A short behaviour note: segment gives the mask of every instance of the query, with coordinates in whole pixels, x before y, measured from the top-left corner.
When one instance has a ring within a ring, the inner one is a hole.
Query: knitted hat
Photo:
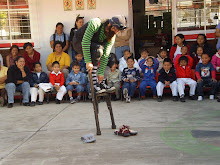
[[[117,16],[113,16],[113,17],[109,19],[109,23],[110,22],[112,26],[116,27],[118,30],[122,30],[126,29],[126,24],[127,22],[125,16],[121,15],[115,15]]]

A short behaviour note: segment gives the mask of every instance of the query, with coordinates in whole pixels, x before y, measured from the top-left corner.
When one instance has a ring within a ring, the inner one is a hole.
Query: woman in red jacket
[[[36,62],[40,62],[40,53],[36,51],[33,49],[33,45],[29,42],[28,42],[26,43],[25,43],[23,47],[25,51],[25,54],[24,52],[23,56],[25,59],[25,64],[29,69],[32,73],[34,70],[33,64]]]
[[[191,53],[190,52],[190,48],[187,44],[185,40],[185,38],[183,34],[178,34],[175,36],[175,40],[176,44],[174,44],[171,48],[169,56],[172,62],[174,63],[174,59],[175,59],[177,54],[183,54],[181,53],[181,49],[183,46],[187,46],[188,48],[188,52],[187,54]]]

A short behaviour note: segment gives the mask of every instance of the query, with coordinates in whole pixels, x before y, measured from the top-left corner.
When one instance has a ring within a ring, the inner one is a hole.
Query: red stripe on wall
[[[11,46],[11,44],[9,43],[3,43],[1,44],[0,42],[0,48],[10,48]],[[12,43],[12,45],[17,45],[19,47],[24,47],[22,46],[26,43]],[[34,43],[32,42],[31,43],[34,47]]]
[[[185,40],[194,40],[192,39],[196,40],[198,35],[199,34],[193,34],[191,35],[183,35],[185,36]],[[215,38],[215,33],[210,33],[206,34],[207,39],[211,39]],[[174,38],[174,43],[175,41],[175,36]]]

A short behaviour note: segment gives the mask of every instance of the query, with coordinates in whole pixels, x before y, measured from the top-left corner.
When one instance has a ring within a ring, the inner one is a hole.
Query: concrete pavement
[[[219,133],[214,136],[197,136],[194,131],[193,136],[189,135],[189,132],[194,130],[209,131],[220,131],[220,104],[215,101],[206,99],[201,102],[188,100],[184,103],[179,102],[175,103],[168,97],[161,103],[149,98],[143,101],[133,100],[130,104],[120,101],[112,102],[113,106],[113,110],[117,127],[123,124],[130,125],[133,129],[138,131],[138,135],[126,138],[114,135],[111,126],[110,116],[105,103],[101,101],[99,114],[102,136],[95,136],[97,142],[90,144],[84,144],[79,137],[89,133],[95,133],[95,122],[92,104],[88,102],[83,102],[72,105],[65,103],[58,105],[52,103],[41,106],[30,107],[26,107],[15,104],[14,108],[10,109],[5,107],[0,109],[0,165],[91,165],[119,164],[136,165],[176,165],[185,164],[190,165],[194,164],[202,165],[219,164],[220,138]],[[207,148],[207,152],[200,152],[204,147]]]

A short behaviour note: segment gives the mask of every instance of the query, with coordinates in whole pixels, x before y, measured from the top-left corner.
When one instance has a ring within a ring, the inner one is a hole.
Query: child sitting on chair
[[[83,58],[83,55],[78,53],[78,54],[75,55],[76,60],[80,65],[80,70],[82,73],[86,73],[87,71],[86,70],[86,66],[85,62]],[[70,66],[70,73],[72,70],[72,68],[74,61],[73,61]]]
[[[85,84],[86,78],[85,74],[81,72],[80,71],[80,65],[78,61],[74,61],[72,66],[72,70],[68,76],[66,80],[67,89],[70,100],[70,103],[73,104],[79,102],[81,98],[82,94],[83,90],[84,92],[84,87],[83,85]],[[73,99],[72,94],[72,93],[74,89],[76,90],[77,94],[77,95],[76,99]]]
[[[149,51],[145,48],[141,48],[140,51],[141,56],[138,60],[138,64],[139,64],[141,60],[146,59],[147,59],[147,58],[149,55]]]
[[[60,104],[60,102],[63,98],[63,97],[66,93],[67,92],[65,86],[64,87],[65,78],[64,80],[64,75],[60,70],[60,65],[58,61],[54,61],[52,64],[52,71],[49,76],[50,80],[50,86],[53,88],[51,89],[55,88],[57,92],[55,103],[56,101],[56,104]]]
[[[186,56],[188,59],[188,67],[189,65],[191,69],[193,66],[193,59],[188,53],[188,47],[187,46],[183,46],[181,49],[181,53],[183,54],[177,54],[176,59],[175,57],[174,64],[177,58],[178,60],[180,56]]]
[[[30,86],[31,88],[30,87],[31,101],[31,106],[35,106],[38,94],[39,94],[39,105],[43,105],[44,95],[45,92],[44,92],[42,88],[39,87],[39,84],[42,83],[49,83],[49,79],[47,74],[44,72],[42,72],[42,67],[40,62],[35,62],[33,65],[34,71],[36,71],[31,74],[30,82]]]
[[[158,66],[157,72],[159,72],[163,67],[164,58],[165,60],[167,58],[167,54],[168,54],[166,49],[162,48],[161,48],[158,54],[157,59],[159,63],[159,68]],[[172,61],[171,62],[172,64]]]
[[[217,86],[216,73],[215,69],[210,61],[210,58],[208,54],[202,54],[201,58],[202,62],[203,63],[199,63],[196,68],[197,85],[198,95],[198,101],[202,101],[203,99],[204,94],[203,90],[203,86],[206,85],[207,85],[211,86],[210,97],[211,101],[212,99],[213,101]]]
[[[125,98],[127,103],[130,103],[131,99],[134,95],[135,90],[137,86],[137,82],[140,78],[140,74],[138,69],[134,67],[134,58],[131,56],[127,58],[127,66],[129,67],[127,67],[123,70],[122,77],[123,84],[122,89],[124,97]]]
[[[148,58],[146,61],[145,59],[140,62],[140,66],[143,74],[143,81],[141,83],[139,87],[141,96],[143,100],[145,97],[146,87],[149,85],[153,91],[153,98],[156,98],[156,88],[157,84],[156,79],[156,72],[158,68],[159,63],[157,59],[153,57],[148,57]]]
[[[185,102],[185,97],[184,99],[185,94],[184,92],[185,88],[185,84],[188,84],[190,87],[190,98],[191,100],[195,100],[196,99],[195,95],[196,85],[197,85],[196,81],[192,79],[192,72],[191,68],[188,63],[188,59],[187,56],[179,56],[175,61],[174,65],[176,69],[177,82],[178,86],[178,90],[181,102]]]
[[[121,73],[122,73],[124,69],[128,67],[127,65],[127,61],[128,57],[132,56],[132,54],[129,50],[125,50],[124,53],[124,55],[121,59],[120,57],[119,64],[119,69]],[[134,68],[138,68],[136,69],[140,70],[138,62],[137,63],[136,59],[134,59]]]
[[[176,79],[176,75],[175,71],[172,66],[172,62],[171,59],[167,58],[163,60],[163,67],[159,72],[158,81],[159,81],[156,88],[157,88],[158,102],[162,102],[162,100],[163,90],[165,86],[170,86],[172,92],[173,100],[174,101],[178,101],[178,89]]]
[[[109,87],[115,87],[116,91],[115,89],[116,98],[113,100],[119,100],[120,98],[120,88],[121,74],[119,70],[117,68],[118,64],[115,62],[114,62],[110,64],[110,71],[107,76],[108,83]]]

